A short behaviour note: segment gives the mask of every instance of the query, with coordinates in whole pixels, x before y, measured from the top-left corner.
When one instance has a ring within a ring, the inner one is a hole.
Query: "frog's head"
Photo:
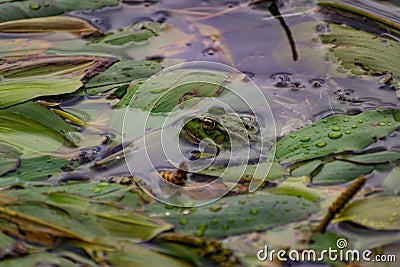
[[[224,108],[217,106],[212,106],[207,112],[187,117],[184,122],[184,138],[190,142],[198,145],[202,140],[209,139],[213,140],[219,148],[228,148],[242,146],[251,142],[250,134],[253,134],[258,128],[254,122],[236,115],[227,113]]]

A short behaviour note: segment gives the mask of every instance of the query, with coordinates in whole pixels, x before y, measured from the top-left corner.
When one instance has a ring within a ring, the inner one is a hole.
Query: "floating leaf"
[[[137,108],[150,111],[154,113],[164,112],[168,112],[172,111],[189,99],[199,97],[216,97],[223,93],[224,89],[223,85],[227,77],[221,73],[206,72],[186,70],[182,71],[176,71],[159,76],[153,76],[151,83],[145,83],[138,88],[135,92],[130,103],[130,108]]]
[[[399,195],[400,191],[400,166],[398,166],[394,168],[393,169],[388,176],[387,176],[382,185],[386,190],[392,191],[397,195]]]
[[[315,203],[305,199],[286,195],[274,195],[260,192],[253,195],[241,195],[230,197],[226,197],[210,205],[189,209],[174,208],[157,203],[148,205],[144,210],[151,215],[165,220],[175,225],[177,233],[191,234],[196,236],[215,237],[222,237],[237,234],[241,234],[261,230],[269,229],[293,222],[305,220],[312,214],[317,212],[318,208]]]
[[[355,179],[362,175],[366,175],[378,168],[387,167],[391,165],[387,163],[396,161],[400,159],[400,153],[388,151],[383,151],[381,152],[369,153],[358,155],[351,154],[342,156],[328,157],[322,160],[318,159],[310,161],[295,167],[295,169],[291,173],[292,176],[308,176],[312,179],[312,183],[315,184],[321,185],[346,183]]]
[[[63,31],[71,33],[76,35],[83,36],[96,34],[100,34],[102,32],[95,28],[86,21],[82,19],[73,17],[65,16],[54,16],[50,17],[44,17],[38,18],[24,19],[13,21],[9,21],[0,23],[0,32],[5,33],[34,33],[55,32],[59,32]]]
[[[10,146],[0,143],[0,176],[1,176],[11,171],[15,170],[18,166],[20,162],[19,155],[18,151],[14,148]]]
[[[77,135],[77,130],[69,125],[54,113],[34,102],[28,102],[22,104],[11,107],[7,109],[12,112],[23,116],[29,120],[39,123],[57,132],[67,140],[71,145],[75,146],[79,145],[80,138],[78,134]]]
[[[147,78],[154,74],[158,72],[162,69],[160,64],[156,62],[152,61],[140,61],[126,60],[114,64],[106,70],[100,73],[85,84],[86,92],[91,95],[95,95],[104,91],[119,87],[124,85],[128,85],[131,81],[143,78]]]
[[[347,27],[334,24],[329,24],[330,32],[326,34],[320,35],[323,43],[333,45],[330,49],[331,53],[340,60],[343,67],[355,74],[359,75],[366,74],[372,75],[381,74],[388,72],[393,74],[398,77],[400,76],[400,67],[398,63],[400,60],[400,43],[396,41],[373,34]]]
[[[8,107],[40,96],[57,95],[74,92],[82,86],[81,77],[89,67],[95,65],[96,61],[94,58],[77,57],[50,57],[48,58],[40,58],[36,61],[31,59],[27,60],[13,62],[3,64],[0,69],[1,73],[5,77],[0,84],[0,108]]]
[[[246,179],[251,180],[249,179],[262,180],[266,179],[271,181],[273,180],[280,179],[286,173],[282,166],[276,162],[271,163],[261,163],[257,165],[248,165],[244,171],[242,166],[237,166],[229,167],[228,169],[224,168],[218,169],[206,169],[196,172],[198,174],[202,174],[217,177],[221,177],[222,174],[224,178],[224,182],[231,181],[237,182],[239,176]],[[264,174],[268,173],[267,177],[262,176],[258,177],[254,177],[254,174]],[[257,168],[260,168],[257,173],[256,170]]]
[[[77,40],[69,40],[55,44],[49,51],[56,53],[61,53],[65,55],[86,55],[105,56],[116,58],[131,58],[137,60],[144,60],[147,58],[155,56],[160,57],[170,57],[183,51],[187,47],[186,44],[191,37],[172,25],[153,22],[141,22],[122,29],[114,30],[107,32],[103,36],[93,40],[75,39]]]
[[[50,1],[44,0],[24,0],[20,1],[4,1],[0,2],[0,22],[1,22],[26,18],[42,17],[49,16],[58,15],[68,11],[76,10],[81,9],[94,9],[101,8],[107,6],[114,6],[118,5],[119,1],[117,0],[104,0],[100,1],[96,0],[79,0],[75,1],[61,0],[54,0]]]
[[[39,155],[52,153],[61,147],[64,143],[64,139],[61,134],[51,128],[44,126],[44,125],[19,114],[6,110],[0,110],[0,141],[8,144],[18,149],[21,154],[25,157],[30,157]]]
[[[54,175],[58,174],[62,172],[62,168],[69,164],[71,162],[68,160],[59,158],[55,158],[48,156],[44,156],[42,157],[25,159],[21,159],[20,165],[18,169],[12,172],[7,173],[7,174],[0,178],[0,187],[2,187],[14,184],[23,184],[29,182],[45,181]]]
[[[46,50],[51,47],[51,43],[43,40],[30,40],[22,38],[6,40],[0,40],[0,58],[8,57],[22,57],[20,56],[26,57],[34,54],[38,54]]]
[[[127,210],[110,202],[90,199],[79,195],[59,192],[41,193],[33,189],[11,189],[0,192],[0,218],[9,222],[0,225],[0,229],[17,238],[38,244],[47,245],[53,245],[58,238],[65,239],[71,239],[85,243],[112,246],[118,246],[118,240],[124,240],[128,239],[134,242],[138,242],[150,239],[163,231],[171,229],[170,225],[136,212]]]
[[[375,142],[376,140],[386,136],[400,126],[397,110],[386,109],[388,110],[380,110],[366,111],[354,116],[339,114],[334,115],[285,136],[277,144],[276,156],[281,163],[285,163],[296,162],[325,156],[334,153],[338,153],[346,151],[357,151],[362,149]]]
[[[335,222],[344,221],[349,221],[363,226],[371,229],[382,230],[400,230],[400,197],[395,197],[387,196],[385,197],[376,197],[359,200],[354,201],[344,208],[334,220]]]

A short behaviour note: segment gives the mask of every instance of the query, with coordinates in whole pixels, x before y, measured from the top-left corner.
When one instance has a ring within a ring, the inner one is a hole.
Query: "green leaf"
[[[58,78],[49,76],[45,77],[34,77],[14,79],[4,79],[0,85],[0,108],[4,108],[27,101],[28,100],[41,96],[52,95],[57,95],[66,93],[70,93],[76,91],[81,85],[79,77],[73,78]]]
[[[400,126],[398,118],[399,111],[390,109],[385,110],[380,110],[366,111],[354,116],[339,114],[334,115],[285,136],[277,143],[276,156],[281,163],[290,163],[312,159],[335,153],[347,151],[357,151],[365,148],[379,139],[388,135]]]
[[[61,147],[64,143],[63,136],[51,128],[44,126],[44,125],[19,114],[6,110],[0,110],[0,141],[8,144],[14,147],[25,157],[29,157],[52,153]]]
[[[19,154],[17,150],[5,144],[0,143],[0,176],[2,176],[5,174],[18,168],[18,166],[20,163]]]
[[[8,108],[7,110],[11,111],[16,114],[22,115],[28,119],[39,123],[47,127],[56,131],[65,138],[68,142],[74,146],[78,146],[80,137],[76,132],[78,131],[68,124],[58,116],[54,113],[34,102],[28,102]]]
[[[100,73],[85,84],[86,92],[90,95],[94,95],[102,92],[108,90],[119,87],[123,85],[128,85],[131,81],[144,78],[147,78],[154,74],[158,72],[162,69],[160,64],[156,62],[150,61],[141,61],[125,60],[127,61],[118,62],[114,64],[106,70]]]
[[[5,33],[34,33],[57,32],[68,32],[80,36],[84,36],[94,34],[99,34],[101,31],[95,28],[85,20],[78,18],[66,16],[54,16],[52,17],[45,17],[39,18],[23,19],[15,21],[9,21],[0,23],[0,32]]]
[[[53,245],[57,239],[70,239],[86,243],[110,246],[119,246],[119,240],[129,240],[133,242],[139,242],[151,239],[165,230],[170,230],[172,226],[161,221],[150,218],[143,214],[125,209],[115,203],[88,198],[74,194],[61,192],[41,193],[31,188],[17,190],[13,189],[3,190],[0,194],[0,218],[9,222],[2,225],[2,230],[7,232],[12,236],[28,241],[33,241],[38,244],[47,245]],[[14,229],[14,225],[18,225],[18,229]]]
[[[317,205],[309,200],[292,196],[268,194],[264,192],[259,192],[252,195],[241,195],[230,197],[226,197],[212,204],[191,209],[174,208],[157,203],[148,205],[144,210],[152,216],[166,220],[174,225],[176,232],[181,233],[207,237],[221,237],[269,229],[290,223],[304,220],[318,211]]]
[[[398,166],[394,168],[393,169],[388,176],[387,176],[382,185],[385,189],[393,192],[394,194],[399,195],[400,193],[400,166]]]
[[[291,172],[291,176],[308,176],[312,179],[312,183],[320,185],[337,184],[345,183],[353,180],[362,175],[370,174],[374,169],[391,166],[388,163],[396,161],[400,159],[400,153],[388,151],[381,151],[381,152],[361,154],[362,155],[354,155],[352,154],[340,156],[328,157],[322,160],[318,159],[307,162],[299,166]]]
[[[0,187],[2,187],[14,184],[23,184],[27,182],[45,181],[51,177],[58,174],[62,172],[62,168],[69,164],[71,162],[68,160],[59,158],[55,158],[48,156],[42,156],[44,157],[21,159],[20,165],[17,170],[8,173],[0,178]]]
[[[225,84],[226,76],[221,73],[206,72],[186,70],[183,70],[159,76],[153,76],[151,82],[144,83],[137,89],[130,103],[130,107],[150,111],[154,113],[167,112],[173,111],[176,107],[181,106],[183,102],[189,99],[199,97],[199,99],[203,97],[216,97],[225,91],[223,84]]]
[[[170,57],[183,51],[186,47],[187,40],[189,40],[190,36],[172,25],[162,23],[150,22],[141,22],[121,29],[108,31],[102,36],[92,40],[84,39],[67,40],[56,44],[49,50],[49,52],[66,55],[89,55],[113,57],[118,59],[123,58],[139,60],[144,60],[149,57],[156,56],[165,56]]]
[[[195,173],[211,176],[218,177],[224,176],[224,182],[231,181],[237,182],[239,176],[242,178],[260,180],[266,179],[271,181],[279,179],[286,174],[285,170],[283,168],[280,164],[276,162],[270,163],[264,162],[266,163],[261,163],[257,165],[248,165],[245,170],[240,166],[229,167],[228,169],[224,168],[218,169],[205,169]],[[254,176],[254,174],[264,174],[268,172],[267,177],[261,176]],[[256,168],[260,168],[257,173]]]
[[[0,2],[0,22],[25,18],[43,17],[48,16],[58,15],[68,11],[83,9],[94,9],[101,8],[107,6],[114,6],[118,5],[119,1],[117,0],[104,0],[100,1],[94,0],[78,0],[74,1],[64,0],[54,0],[50,1],[44,0],[24,0],[20,1],[4,1]]]
[[[37,97],[64,94],[74,92],[82,86],[81,79],[87,71],[99,64],[105,63],[108,59],[97,57],[71,57],[49,56],[39,56],[32,60],[32,57],[25,57],[21,59],[11,60],[6,64],[0,65],[0,74],[4,77],[0,85],[0,108],[5,108],[13,105],[18,104]]]
[[[382,74],[387,72],[392,73],[399,78],[400,74],[400,67],[398,63],[400,60],[400,43],[391,39],[381,37],[377,35],[347,27],[334,24],[329,25],[330,31],[326,34],[320,35],[323,43],[332,45],[330,52],[340,61],[342,66],[354,74],[360,75],[367,74],[371,75]]]
[[[376,197],[359,200],[354,201],[344,208],[334,220],[335,222],[344,221],[349,221],[363,226],[371,229],[380,230],[400,230],[400,221],[399,217],[400,211],[400,197],[384,196],[386,197]]]
[[[370,173],[374,170],[374,166],[368,165],[361,165],[348,162],[339,161],[335,161],[325,164],[324,166],[316,175],[312,177],[312,183],[316,185],[326,185],[339,184],[346,183],[355,179],[362,175],[366,175]]]

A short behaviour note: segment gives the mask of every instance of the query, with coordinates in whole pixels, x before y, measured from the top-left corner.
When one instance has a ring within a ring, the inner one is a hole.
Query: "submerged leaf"
[[[334,219],[335,222],[342,221],[348,221],[353,222],[368,228],[379,230],[400,230],[400,197],[394,197],[388,196],[386,197],[376,197],[353,201],[340,212],[339,216]]]

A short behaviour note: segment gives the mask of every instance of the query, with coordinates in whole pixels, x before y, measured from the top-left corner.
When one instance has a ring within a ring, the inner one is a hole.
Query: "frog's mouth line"
[[[188,138],[187,139],[190,143],[194,144],[198,144],[202,141],[200,139],[191,133],[190,132],[188,129],[184,129],[186,133]]]

